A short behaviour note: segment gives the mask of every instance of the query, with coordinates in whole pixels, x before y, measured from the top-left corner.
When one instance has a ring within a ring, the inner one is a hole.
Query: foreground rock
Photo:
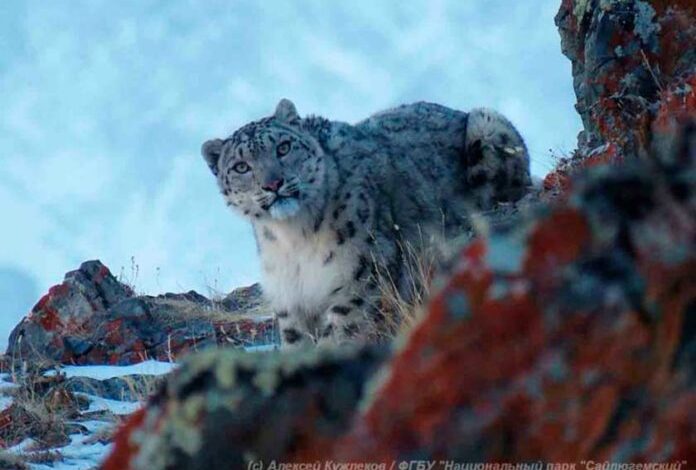
[[[43,363],[59,362],[65,364],[130,364],[150,359],[173,360],[187,351],[202,349],[212,345],[225,345],[239,347],[275,344],[275,327],[271,314],[262,303],[260,290],[257,285],[237,290],[217,304],[192,291],[185,294],[168,294],[156,297],[135,295],[129,287],[119,282],[104,265],[97,261],[82,263],[78,270],[66,274],[63,283],[53,287],[11,333],[6,358],[15,365],[39,366]]]
[[[351,424],[358,405],[366,393],[365,385],[387,354],[376,350],[303,351],[296,354],[259,353],[255,354],[229,350],[218,350],[196,355],[187,360],[185,367],[175,372],[164,389],[151,399],[147,412],[138,412],[116,438],[117,451],[110,458],[105,467],[111,469],[144,468],[230,469],[247,467],[246,461],[262,458],[282,461],[296,449],[313,445],[319,436],[327,443],[345,433]]]

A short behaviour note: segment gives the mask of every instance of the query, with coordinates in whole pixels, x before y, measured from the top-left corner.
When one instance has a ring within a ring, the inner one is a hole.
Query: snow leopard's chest
[[[336,235],[329,230],[307,235],[292,230],[275,227],[257,228],[257,234],[262,265],[262,285],[266,297],[275,311],[289,311],[313,315],[319,314],[330,305],[332,295],[345,285],[351,278],[351,273],[355,264],[355,255],[350,246],[336,244]]]

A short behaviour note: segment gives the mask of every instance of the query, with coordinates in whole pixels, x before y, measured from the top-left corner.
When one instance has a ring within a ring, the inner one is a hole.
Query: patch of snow
[[[77,433],[70,435],[70,443],[65,446],[47,449],[60,455],[62,460],[46,464],[28,463],[30,470],[85,470],[97,468],[112,449],[112,444],[93,441],[96,434],[115,424],[110,420],[89,420],[87,421],[70,421],[86,429],[86,434]],[[87,377],[99,380],[106,380],[112,378],[136,374],[147,375],[162,375],[170,372],[178,365],[171,363],[152,361],[148,361],[130,366],[71,366],[59,368],[68,377]],[[89,407],[85,412],[96,412],[105,410],[117,415],[127,415],[136,411],[142,404],[138,402],[121,401],[108,399],[85,393],[79,392],[75,394],[89,399]],[[20,443],[6,450],[10,453],[29,456],[33,454],[32,448],[35,443],[34,439],[26,439]],[[15,387],[12,383],[6,381],[10,377],[3,373],[0,377],[0,390],[4,387]],[[0,410],[4,409],[12,403],[11,397],[0,396]],[[57,371],[49,371],[45,375],[55,375]]]
[[[90,400],[89,408],[86,411],[86,413],[100,411],[109,411],[116,415],[128,415],[138,410],[143,405],[139,402],[134,402],[114,400],[79,392],[74,395],[82,396]]]
[[[276,344],[262,344],[264,345],[260,345],[246,346],[245,345],[244,350],[248,352],[257,352],[274,351],[278,349],[278,348]]]
[[[1,375],[0,373],[0,392],[4,391],[8,389],[16,388],[18,384],[16,384],[11,381],[11,377],[10,374],[6,373],[2,373]]]
[[[75,434],[70,436],[71,440],[70,444],[54,450],[59,451],[64,460],[47,465],[30,464],[31,470],[87,470],[92,469],[100,465],[111,449],[112,445],[99,442],[86,442],[90,437],[90,435]],[[96,422],[81,422],[80,424],[89,428],[91,432],[95,432],[105,427],[107,423],[95,421]],[[88,423],[94,423],[90,427]]]
[[[9,407],[12,403],[12,399],[9,395],[8,397],[7,394],[10,390],[16,388],[17,385],[8,381],[10,376],[7,374],[0,374],[0,411],[2,411]]]
[[[4,396],[0,396],[0,411],[2,411],[9,407],[12,403],[12,398],[10,397]]]
[[[176,363],[157,361],[151,360],[136,364],[125,366],[102,365],[86,366],[66,366],[59,369],[61,373],[66,375],[67,378],[76,377],[85,377],[99,380],[103,380],[130,375],[163,375],[168,373],[178,366]],[[56,370],[46,372],[45,376],[52,376],[56,375]]]
[[[65,446],[49,449],[50,452],[57,452],[62,456],[62,460],[46,464],[27,464],[31,470],[86,470],[98,467],[110,450],[113,444],[106,444],[99,442],[88,442],[94,434],[114,424],[108,422],[92,420],[88,421],[74,422],[88,429],[88,434],[70,434],[70,443]],[[7,452],[19,455],[29,455],[33,454],[31,447],[36,442],[32,439],[26,439],[19,444],[7,449]]]
[[[31,446],[35,443],[34,439],[28,438],[17,444],[7,449],[7,452],[14,453],[22,453],[26,451]]]

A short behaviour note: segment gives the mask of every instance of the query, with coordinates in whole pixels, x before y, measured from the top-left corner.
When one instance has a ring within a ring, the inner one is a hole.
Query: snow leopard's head
[[[283,220],[297,216],[305,210],[318,209],[325,197],[325,160],[320,146],[312,136],[302,129],[302,122],[293,103],[284,98],[278,104],[273,116],[249,123],[236,131],[227,139],[215,139],[205,142],[202,147],[202,153],[209,167],[216,177],[221,191],[228,204],[247,217],[258,220],[268,218]]]

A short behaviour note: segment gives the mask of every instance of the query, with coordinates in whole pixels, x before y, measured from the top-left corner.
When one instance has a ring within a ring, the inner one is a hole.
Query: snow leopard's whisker
[[[284,186],[282,191],[279,194],[282,196],[290,196],[299,191],[299,185],[287,185],[289,186]]]

